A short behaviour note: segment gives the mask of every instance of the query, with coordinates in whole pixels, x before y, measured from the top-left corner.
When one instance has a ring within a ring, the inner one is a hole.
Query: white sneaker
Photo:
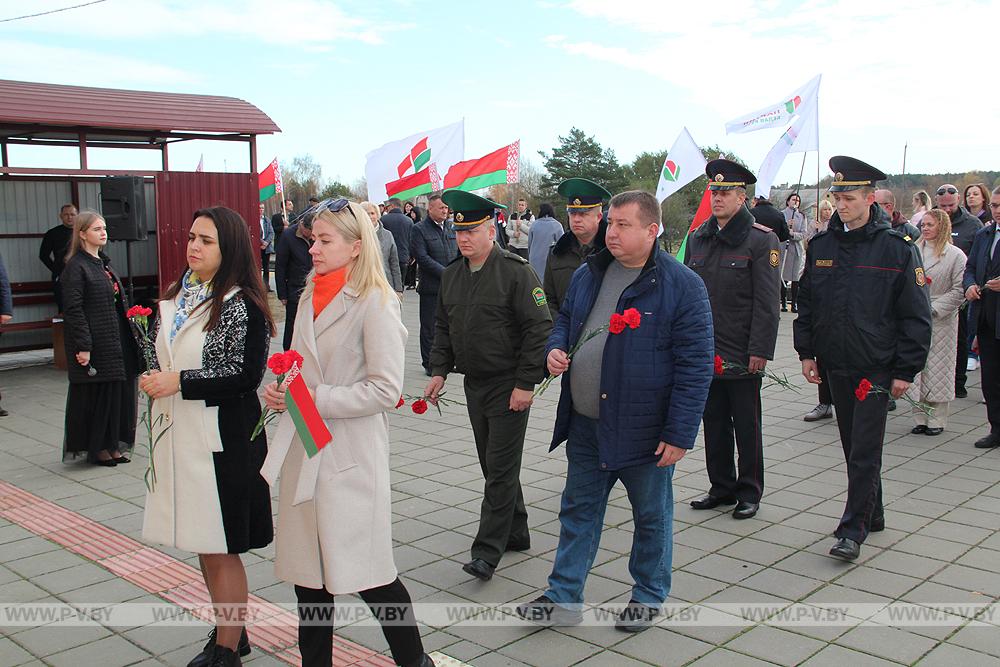
[[[979,362],[976,358],[970,357],[967,363],[967,371],[973,371],[977,370],[979,366]]]

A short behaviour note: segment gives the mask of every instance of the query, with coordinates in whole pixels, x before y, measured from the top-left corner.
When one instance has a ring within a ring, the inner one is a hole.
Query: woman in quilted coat
[[[926,366],[915,378],[908,391],[911,398],[927,403],[934,409],[929,416],[915,407],[913,413],[917,425],[910,431],[915,434],[940,435],[946,426],[950,403],[954,398],[954,352],[957,342],[959,309],[964,301],[962,281],[966,260],[965,254],[951,243],[951,224],[949,216],[938,208],[926,213],[922,219],[921,236],[916,245],[922,256],[925,283],[930,293],[932,316],[932,340]]]

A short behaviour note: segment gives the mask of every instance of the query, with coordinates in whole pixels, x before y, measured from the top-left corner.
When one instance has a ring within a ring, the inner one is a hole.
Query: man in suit
[[[996,251],[1000,238],[997,229],[1000,224],[1000,187],[993,190],[989,205],[994,220],[976,234],[968,259],[963,281],[967,300],[971,303],[968,322],[970,333],[978,339],[981,365],[981,388],[986,402],[990,433],[977,441],[974,446],[983,449],[1000,447],[1000,339],[1000,266],[1000,252]]]
[[[271,216],[271,223],[274,231],[273,242],[274,246],[277,247],[282,234],[288,227],[292,220],[294,209],[294,202],[290,199],[284,200],[284,209]]]
[[[65,264],[65,259],[70,243],[77,214],[77,208],[72,204],[66,204],[61,207],[59,216],[62,223],[48,230],[44,236],[39,251],[39,258],[49,270],[52,277],[54,297],[58,313],[62,313],[62,296],[59,279]]]
[[[388,200],[387,211],[381,217],[380,222],[393,236],[397,247],[400,275],[404,273],[410,262],[410,253],[412,229],[414,225],[411,219],[402,212],[402,201],[395,197]]]
[[[275,234],[273,228],[265,214],[265,205],[261,202],[259,206],[260,216],[260,244],[262,275],[264,286],[268,292],[272,291],[270,285],[270,258],[274,251],[274,240]]]
[[[448,209],[440,194],[430,195],[428,202],[428,215],[424,220],[413,226],[410,253],[415,259],[420,271],[418,290],[420,302],[420,347],[422,363],[426,375],[430,375],[429,359],[435,333],[435,317],[442,274],[446,266],[459,255],[454,229],[446,224]]]

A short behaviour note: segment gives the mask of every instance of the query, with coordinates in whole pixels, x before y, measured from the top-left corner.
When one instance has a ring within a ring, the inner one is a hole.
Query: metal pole
[[[804,173],[804,169],[807,156],[807,152],[803,152],[803,158],[800,170],[800,174],[796,185],[795,192],[796,195],[799,195],[800,190]]]
[[[908,141],[904,145],[903,163],[902,167],[901,182],[901,189],[905,190],[906,163],[908,146]]]
[[[820,163],[820,155],[817,150],[817,161],[816,184],[816,220],[819,221],[820,186],[820,172],[821,168]]]

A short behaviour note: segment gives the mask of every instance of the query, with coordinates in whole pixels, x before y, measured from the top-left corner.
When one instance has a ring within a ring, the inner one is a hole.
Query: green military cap
[[[569,178],[558,185],[557,193],[567,199],[567,210],[582,210],[600,206],[604,202],[610,200],[611,196],[610,192],[600,185],[585,178]]]
[[[847,156],[832,156],[829,162],[830,167],[834,174],[833,180],[829,189],[832,192],[843,192],[855,190],[862,187],[873,187],[877,181],[885,180],[887,176],[884,172],[860,160]]]
[[[737,188],[745,188],[750,184],[756,183],[756,178],[752,172],[737,163],[730,160],[720,158],[708,162],[706,166],[706,174],[709,179],[709,189],[713,191],[730,190]]]
[[[503,209],[507,207],[482,197],[459,189],[450,189],[442,193],[442,201],[453,211],[453,229],[458,230],[469,230],[493,219],[497,208]]]

